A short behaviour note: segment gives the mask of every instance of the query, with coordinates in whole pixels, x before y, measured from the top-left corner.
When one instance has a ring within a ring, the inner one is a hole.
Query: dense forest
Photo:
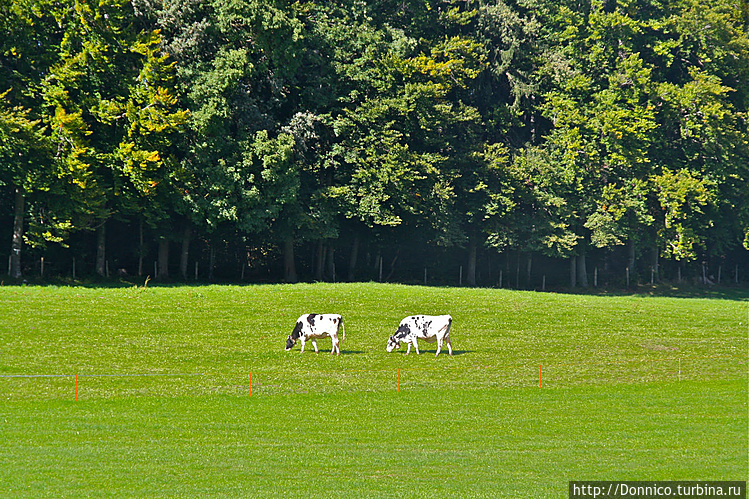
[[[9,282],[40,278],[140,278],[264,282],[327,280],[379,280],[515,287],[528,289],[676,281],[739,283],[749,280],[749,178],[749,5],[746,0],[381,0],[298,1],[263,0],[0,0],[0,156],[0,258],[7,258]]]

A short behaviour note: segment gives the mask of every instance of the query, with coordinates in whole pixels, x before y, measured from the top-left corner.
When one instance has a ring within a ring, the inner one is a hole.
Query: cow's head
[[[303,325],[299,320],[296,324],[294,329],[291,334],[287,338],[285,350],[287,351],[291,349],[295,345],[296,341],[300,338]]]
[[[387,346],[387,352],[392,352],[395,348],[399,348],[402,341],[406,340],[406,337],[410,334],[411,330],[408,324],[401,323],[396,331],[394,335],[389,338]]]
[[[288,336],[287,338],[285,350],[288,351],[292,349],[296,342],[292,337],[293,336]]]
[[[388,341],[386,349],[388,353],[393,351],[395,349],[400,347],[400,341],[395,336],[391,336]]]

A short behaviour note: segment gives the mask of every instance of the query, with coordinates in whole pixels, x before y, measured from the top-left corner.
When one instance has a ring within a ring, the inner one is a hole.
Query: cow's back
[[[449,315],[415,315],[404,318],[401,322],[400,327],[406,326],[418,337],[426,339],[433,337],[440,331],[451,324],[453,318]]]

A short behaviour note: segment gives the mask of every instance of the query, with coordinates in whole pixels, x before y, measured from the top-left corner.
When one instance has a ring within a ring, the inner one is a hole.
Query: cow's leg
[[[304,352],[305,346],[305,340],[302,338],[300,338],[301,346],[300,354]]]
[[[313,346],[315,350],[315,353],[319,353],[315,338],[311,340]]]
[[[446,341],[448,348],[449,355],[452,356],[453,353],[452,352],[451,342],[449,336],[447,336],[446,339]]]
[[[441,350],[443,342],[442,338],[437,337],[437,348],[436,355],[434,356],[438,356]]]
[[[413,344],[415,348],[415,349],[417,355],[420,354],[418,346],[417,340],[414,336],[413,340]]]
[[[407,348],[406,355],[410,354],[411,348],[411,342],[407,342]]]
[[[340,351],[338,339],[335,337],[331,337],[332,341],[332,346],[331,355],[335,354],[337,350],[337,354],[340,355]]]

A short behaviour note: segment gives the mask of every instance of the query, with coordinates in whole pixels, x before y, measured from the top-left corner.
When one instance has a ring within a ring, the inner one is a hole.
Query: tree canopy
[[[619,279],[632,274],[644,279],[691,272],[706,282],[724,267],[726,280],[749,262],[749,129],[749,10],[746,1],[648,0],[488,0],[288,2],[283,0],[102,0],[0,0],[0,25],[8,35],[0,41],[0,225],[13,277],[39,273],[35,261],[45,255],[57,274],[80,273],[143,275],[216,278],[270,280],[384,278],[418,280],[466,272],[464,282],[534,287],[533,261],[560,284],[587,285],[590,265]]]

